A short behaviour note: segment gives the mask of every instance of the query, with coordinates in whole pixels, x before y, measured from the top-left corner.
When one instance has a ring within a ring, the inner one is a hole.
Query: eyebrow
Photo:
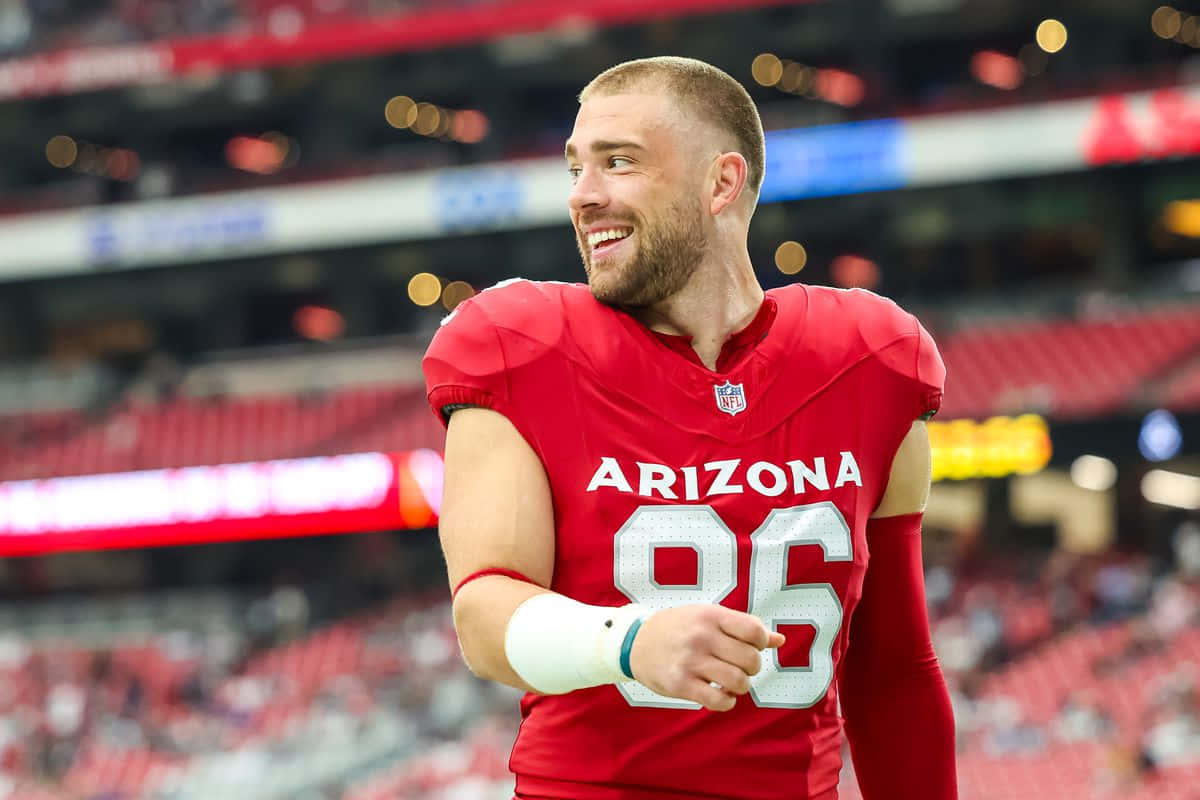
[[[615,150],[626,149],[633,149],[643,151],[647,149],[643,146],[633,141],[611,140],[598,140],[591,143],[590,150],[594,153],[607,152]],[[565,157],[569,158],[576,155],[576,149],[573,144],[567,143],[565,150]]]

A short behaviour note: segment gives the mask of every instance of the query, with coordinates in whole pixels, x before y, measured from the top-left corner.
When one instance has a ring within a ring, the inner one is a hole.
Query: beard
[[[702,211],[698,201],[690,203],[682,199],[669,206],[657,222],[635,225],[635,252],[622,263],[616,263],[597,269],[593,264],[586,238],[576,238],[587,275],[590,289],[597,300],[608,305],[624,308],[640,308],[654,305],[673,295],[685,286],[701,262],[707,249],[707,241],[702,224]]]

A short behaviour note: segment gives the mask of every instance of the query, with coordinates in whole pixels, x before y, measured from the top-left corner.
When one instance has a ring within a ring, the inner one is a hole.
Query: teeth
[[[593,248],[602,242],[610,240],[624,238],[631,234],[632,231],[624,230],[609,229],[609,230],[598,231],[588,234],[587,239],[588,246]]]

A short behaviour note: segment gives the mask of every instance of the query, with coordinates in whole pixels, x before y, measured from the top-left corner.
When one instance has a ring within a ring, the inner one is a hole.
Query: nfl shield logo
[[[732,384],[727,380],[724,384],[714,386],[714,390],[718,409],[733,416],[746,409],[746,400],[742,384]]]

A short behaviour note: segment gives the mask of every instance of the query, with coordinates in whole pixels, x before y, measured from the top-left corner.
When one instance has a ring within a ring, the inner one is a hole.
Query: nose
[[[569,209],[577,214],[590,209],[602,208],[608,204],[608,196],[601,176],[595,171],[584,167],[575,182],[570,193],[568,200]]]

